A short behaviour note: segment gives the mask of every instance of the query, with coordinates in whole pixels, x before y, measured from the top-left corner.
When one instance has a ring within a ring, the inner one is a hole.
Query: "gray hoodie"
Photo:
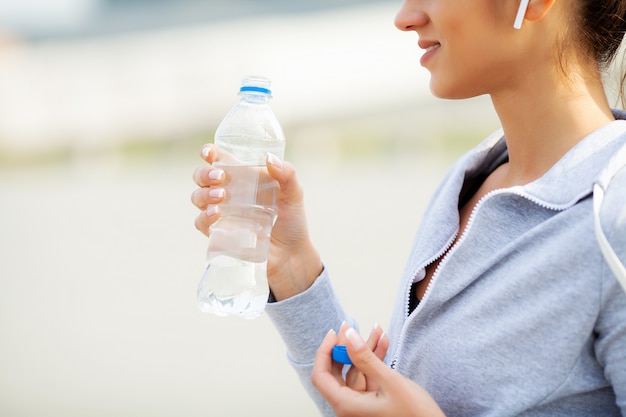
[[[386,360],[394,369],[427,389],[448,416],[561,416],[626,417],[626,295],[607,265],[595,240],[592,201],[593,184],[616,151],[626,145],[626,113],[614,112],[618,120],[590,134],[566,154],[544,176],[529,184],[491,192],[476,205],[464,233],[449,250],[459,231],[459,202],[463,195],[508,158],[505,138],[498,131],[456,163],[433,197],[417,234],[404,272],[388,333],[391,343]],[[308,291],[286,300],[269,304],[266,310],[286,343],[289,359],[324,416],[334,413],[311,385],[310,374],[316,350],[329,328],[337,329],[343,320],[351,322],[343,310],[330,283],[326,269]],[[623,263],[626,258],[626,168],[613,178],[600,214],[604,231]],[[424,268],[447,251],[418,307],[409,314],[409,296],[412,284],[423,276]]]

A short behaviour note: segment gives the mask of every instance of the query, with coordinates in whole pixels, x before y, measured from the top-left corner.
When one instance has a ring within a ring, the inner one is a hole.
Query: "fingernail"
[[[351,346],[355,349],[359,349],[363,347],[364,346],[364,342],[360,335],[353,329],[355,328],[350,327],[346,332],[345,334],[347,339]]]
[[[225,193],[225,191],[224,189],[216,188],[218,189],[212,188],[209,191],[209,196],[213,198],[223,198]]]
[[[344,320],[339,327],[338,330],[340,333],[344,328],[346,329],[350,327],[348,323]]]
[[[205,212],[208,217],[210,217],[218,213],[219,213],[220,209],[219,206],[215,205],[217,206],[209,206]]]
[[[378,323],[375,323],[372,328],[370,332],[369,336],[370,338],[379,327]]]
[[[269,163],[279,169],[282,169],[283,167],[283,162],[278,157],[273,154],[268,152],[267,155],[267,159]]]
[[[207,159],[209,156],[211,151],[211,147],[207,146],[206,146],[201,149],[201,154],[203,158]]]
[[[327,333],[327,335],[331,334],[335,334],[335,330],[331,328]]]
[[[213,169],[208,173],[208,177],[213,180],[222,180],[225,172],[220,169]]]

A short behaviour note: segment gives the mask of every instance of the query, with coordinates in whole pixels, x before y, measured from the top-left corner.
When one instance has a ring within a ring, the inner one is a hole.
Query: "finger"
[[[338,333],[336,338],[335,345],[341,345],[345,346],[347,342],[345,335],[346,330],[350,328],[350,325],[345,321],[343,321],[339,329],[339,333]],[[344,364],[338,363],[337,363],[339,369],[343,370]]]
[[[206,210],[202,211],[196,218],[194,222],[195,227],[201,232],[207,236],[209,235],[210,226],[217,221],[220,215],[220,206],[209,206]]]
[[[312,372],[311,379],[314,386],[335,410],[339,410],[338,415],[346,415],[341,410],[342,406],[346,411],[350,410],[350,415],[369,415],[362,412],[368,409],[368,403],[362,401],[359,392],[353,390],[346,386],[341,374],[342,365],[332,361],[332,348],[337,344],[338,339],[334,331],[331,330],[324,339],[317,352]],[[356,409],[357,414],[353,413]]]
[[[341,325],[339,329],[339,331],[337,335],[337,340],[336,344],[340,345],[344,345],[348,342],[345,336],[345,332],[350,328],[350,324],[349,326],[344,320]]]
[[[384,360],[388,350],[389,344],[389,339],[379,326],[378,328],[379,330],[376,335],[380,334],[376,342],[376,346],[373,350],[376,357],[382,361]],[[378,383],[372,379],[366,379],[366,391],[378,391],[380,387]]]
[[[354,366],[350,366],[346,374],[345,381],[347,386],[356,391],[366,391],[368,386],[365,376],[358,368]]]
[[[337,337],[333,329],[327,333],[320,346],[316,354],[311,376],[311,380],[313,384],[324,397],[328,396],[337,395],[333,392],[346,385],[342,378],[341,373],[342,365],[337,363],[332,360],[332,349],[337,343]]]
[[[267,168],[269,173],[274,179],[278,181],[280,188],[280,199],[283,204],[298,203],[302,200],[302,189],[297,179],[295,169],[292,164],[285,161],[281,161],[278,157],[270,153],[268,153],[266,161]]]
[[[211,166],[204,166],[196,169],[193,174],[193,181],[200,187],[218,186],[222,185],[225,179],[225,174],[222,169]]]
[[[348,341],[347,346],[348,353],[353,363],[353,366],[357,367],[365,376],[369,386],[370,381],[379,386],[384,387],[386,379],[394,377],[393,371],[385,365],[379,357],[368,347],[366,343],[356,331],[352,328],[347,330],[345,334]]]
[[[377,324],[375,324],[372,329],[368,338],[366,342],[367,346],[373,351],[375,350],[381,337],[384,333],[381,327]]]
[[[231,165],[240,165],[244,162],[236,158],[229,152],[213,144],[209,144],[202,146],[200,152],[202,159],[211,164],[215,164],[220,163]]]
[[[217,148],[212,144],[206,144],[201,147],[200,152],[202,159],[211,164],[213,163],[217,154]]]
[[[346,384],[353,389],[359,391],[374,390],[375,386],[367,383],[367,381],[363,373],[357,368],[353,366],[348,371],[346,375]],[[374,351],[377,347],[379,340],[383,333],[382,329],[376,323],[372,329],[366,343],[370,350]],[[346,341],[345,332],[348,328],[346,324],[346,328],[342,328],[343,332],[343,339]]]
[[[209,205],[215,205],[219,204],[223,202],[225,197],[225,190],[221,188],[211,188],[206,187],[202,188],[199,188],[193,191],[191,197],[191,203],[201,210],[206,210]]]
[[[390,343],[389,338],[383,331],[378,340],[376,348],[375,347],[374,352],[376,355],[381,361],[385,359]]]

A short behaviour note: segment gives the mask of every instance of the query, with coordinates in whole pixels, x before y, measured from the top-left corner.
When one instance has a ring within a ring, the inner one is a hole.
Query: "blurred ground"
[[[202,268],[206,240],[192,227],[196,211],[189,202],[192,170],[198,165],[197,150],[184,155],[162,150],[151,155],[115,154],[77,158],[60,165],[0,170],[0,331],[0,414],[8,416],[248,416],[312,416],[317,414],[286,362],[284,348],[266,316],[254,321],[218,318],[200,313],[195,306],[195,290]],[[405,155],[363,156],[356,158],[311,158],[306,153],[291,152],[305,190],[312,236],[324,258],[349,312],[360,321],[364,334],[377,322],[386,327],[409,244],[427,200],[455,155],[430,151]]]
[[[189,176],[196,164],[184,158],[177,162],[166,158],[139,166],[107,158],[47,169],[3,172],[0,181],[0,228],[4,236],[0,250],[0,328],[2,332],[0,351],[0,414],[8,416],[168,416],[317,415],[286,362],[284,348],[266,316],[254,321],[218,318],[200,313],[195,306],[195,289],[202,269],[205,241],[192,227],[195,211],[188,202],[193,187]],[[325,164],[302,162],[299,173],[306,188],[312,234],[345,299],[348,310],[361,321],[365,332],[377,321],[385,326],[412,232],[419,219],[425,195],[430,194],[446,163],[417,157],[412,161],[373,167],[371,163]]]

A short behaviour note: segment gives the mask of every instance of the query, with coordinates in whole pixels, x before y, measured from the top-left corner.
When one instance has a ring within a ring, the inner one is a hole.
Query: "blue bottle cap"
[[[259,76],[246,76],[242,81],[242,85],[240,88],[240,93],[251,92],[266,94],[271,96],[271,92],[270,88],[271,82],[268,78]]]
[[[271,94],[271,90],[266,88],[254,86],[243,86],[241,87],[240,88],[240,92],[257,92],[267,94]]]
[[[349,365],[353,364],[349,357],[345,345],[335,345],[332,352],[332,357],[334,361],[340,363],[348,365]]]

